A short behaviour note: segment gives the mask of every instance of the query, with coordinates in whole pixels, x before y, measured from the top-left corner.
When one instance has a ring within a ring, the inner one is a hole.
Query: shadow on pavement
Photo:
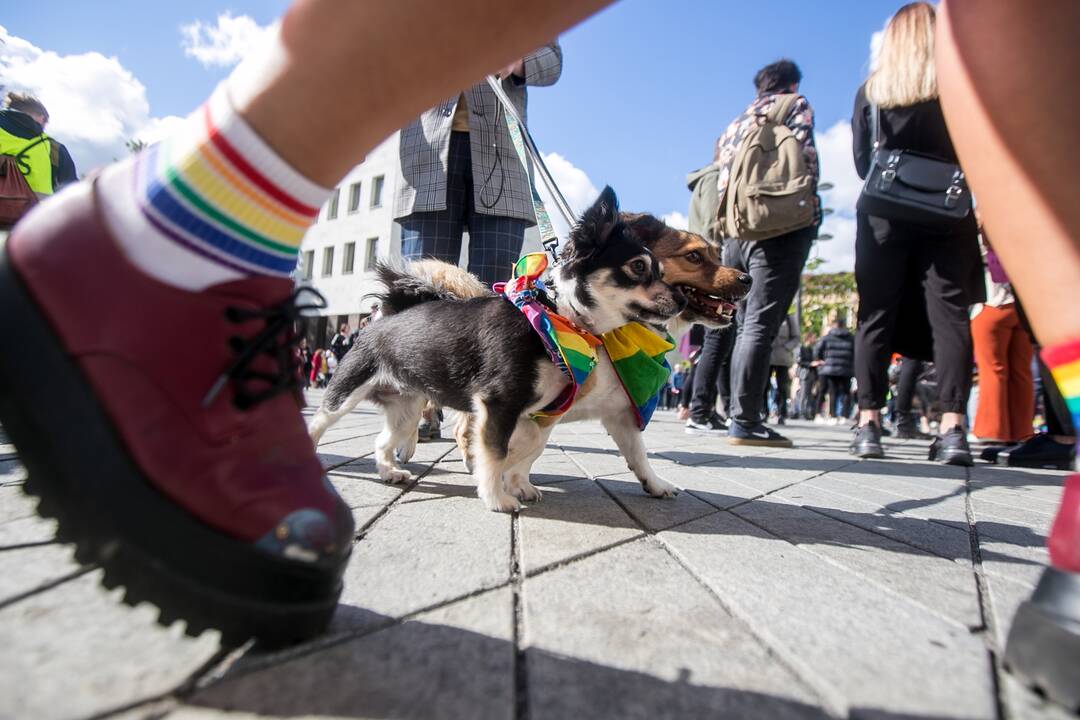
[[[273,717],[440,718],[514,718],[516,707],[531,717],[630,718],[682,717],[691,718],[825,718],[831,716],[819,706],[762,692],[698,684],[685,667],[673,681],[633,670],[620,669],[535,648],[524,650],[524,668],[517,668],[512,642],[452,626],[416,620],[399,623],[358,607],[342,605],[338,613],[358,615],[366,622],[387,627],[260,669],[244,671],[243,666],[188,698],[190,705]],[[898,714],[874,708],[851,708],[852,716],[890,720],[931,720],[938,716]]]

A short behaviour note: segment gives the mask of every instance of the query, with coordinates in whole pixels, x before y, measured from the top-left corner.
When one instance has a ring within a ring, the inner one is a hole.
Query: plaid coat
[[[484,81],[466,90],[469,113],[474,204],[476,212],[487,215],[516,218],[535,224],[532,200],[531,163],[527,174],[514,147],[506,123],[506,113],[502,111],[492,90]],[[447,180],[447,163],[452,121],[459,93],[430,109],[402,130],[399,147],[400,159],[394,217],[401,218],[416,212],[446,210]],[[503,87],[524,121],[526,117],[527,96],[526,85],[545,86],[554,84],[560,78],[562,67],[562,52],[558,42],[552,42],[524,58],[525,79],[520,82],[513,78],[503,80]]]

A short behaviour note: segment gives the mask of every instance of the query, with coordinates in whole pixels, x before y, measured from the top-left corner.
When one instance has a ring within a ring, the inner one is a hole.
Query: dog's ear
[[[611,186],[606,186],[597,199],[591,207],[585,211],[571,234],[571,239],[576,246],[578,254],[589,254],[604,247],[619,221],[618,200]]]

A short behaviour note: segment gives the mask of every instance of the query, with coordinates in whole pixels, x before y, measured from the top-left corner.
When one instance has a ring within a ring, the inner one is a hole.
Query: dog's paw
[[[679,488],[666,480],[657,477],[649,480],[643,480],[642,485],[645,490],[650,496],[660,498],[671,498],[676,496],[679,492]]]
[[[504,492],[489,496],[481,496],[481,500],[490,511],[508,513],[520,510],[522,506],[518,499],[508,493]]]
[[[531,502],[538,502],[542,500],[542,491],[526,480],[516,484],[510,488],[510,493],[522,501]]]
[[[386,484],[404,484],[408,482],[413,478],[412,473],[407,470],[396,468],[379,468],[379,476]]]
[[[472,464],[468,456],[462,456],[462,463],[464,468],[467,473],[472,474],[473,470]]]

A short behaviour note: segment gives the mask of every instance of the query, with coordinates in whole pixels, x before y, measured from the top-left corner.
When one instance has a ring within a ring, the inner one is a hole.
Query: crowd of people
[[[519,168],[496,103],[475,81],[503,63],[499,81],[523,114],[526,85],[551,84],[561,73],[561,50],[550,38],[608,4],[605,0],[505,4],[482,0],[409,4],[302,0],[293,5],[263,52],[251,53],[173,137],[67,190],[19,223],[5,244],[0,276],[12,346],[4,354],[4,423],[63,530],[118,583],[138,582],[138,595],[175,615],[240,636],[294,639],[320,632],[334,612],[355,531],[350,512],[325,479],[295,401],[293,268],[301,239],[336,182],[382,139],[401,127],[405,183],[397,202],[405,255],[456,258],[463,226],[476,233],[469,266],[482,277],[496,266],[498,280],[520,252],[523,228],[534,222],[528,164]],[[1080,164],[1069,121],[1079,108],[1068,88],[1079,57],[1074,39],[1080,8],[1071,0],[1036,3],[944,3],[939,8],[920,1],[900,8],[883,33],[878,62],[854,97],[853,162],[867,182],[859,201],[855,270],[859,298],[854,335],[838,320],[822,338],[798,348],[796,408],[855,424],[851,452],[866,459],[882,456],[884,431],[919,434],[915,406],[938,422],[930,453],[941,462],[970,465],[968,406],[977,364],[980,396],[972,430],[998,442],[995,460],[1025,452],[1073,461],[1080,401],[1080,206],[1074,200]],[[734,328],[703,333],[693,362],[672,385],[692,432],[725,433],[732,444],[789,447],[792,441],[766,424],[769,406],[789,415],[786,364],[796,348],[787,318],[822,218],[813,114],[797,64],[782,59],[756,73],[754,98],[718,138],[710,166],[691,180],[713,206],[690,211],[700,233],[722,244],[722,260],[753,281]],[[1013,621],[1005,657],[1008,666],[1072,709],[1080,703],[1080,474],[1067,478],[1041,583]],[[0,125],[4,212],[14,217],[54,191],[75,168],[60,145],[43,133],[49,114],[35,99],[10,95]],[[331,376],[350,339],[347,325],[312,355],[308,379]],[[1047,430],[1031,439],[1034,376],[1038,376]],[[86,483],[84,457],[92,454],[105,471]],[[141,333],[147,315],[163,319],[168,333]],[[356,67],[380,70],[358,83]],[[34,346],[35,363],[17,361]]]
[[[963,176],[938,97],[934,55],[935,9],[927,3],[911,3],[900,10],[885,28],[875,66],[855,94],[852,127],[854,168],[871,189],[885,183],[873,171],[884,162],[884,177],[897,186],[905,182],[899,155],[929,157],[953,173],[941,190],[967,202],[967,212],[942,217],[910,206],[898,212],[865,190],[857,212],[855,277],[858,296],[854,333],[842,311],[819,338],[801,333],[790,310],[808,252],[822,220],[816,191],[805,204],[798,194],[806,177],[815,190],[819,174],[811,104],[799,91],[801,72],[794,62],[784,59],[757,72],[755,98],[719,137],[712,167],[690,173],[691,187],[710,171],[717,173],[718,192],[712,207],[690,209],[696,231],[720,242],[725,263],[749,272],[755,282],[733,328],[707,331],[693,355],[693,380],[669,391],[681,399],[687,432],[726,436],[731,443],[790,447],[790,440],[769,426],[797,417],[853,427],[852,453],[863,458],[884,457],[883,437],[932,439],[931,456],[949,464],[972,465],[971,438],[986,442],[981,457],[1014,465],[1070,467],[1075,457],[1067,415],[1053,410],[1057,402],[1041,402],[1049,428],[1036,426],[1033,338],[1007,277],[961,181]],[[745,197],[729,190],[730,178],[760,174],[751,155],[757,132],[775,123],[800,153],[801,165],[769,178],[771,191],[785,186],[800,203],[774,207],[771,214],[790,219],[787,226],[762,238],[737,217]]]

